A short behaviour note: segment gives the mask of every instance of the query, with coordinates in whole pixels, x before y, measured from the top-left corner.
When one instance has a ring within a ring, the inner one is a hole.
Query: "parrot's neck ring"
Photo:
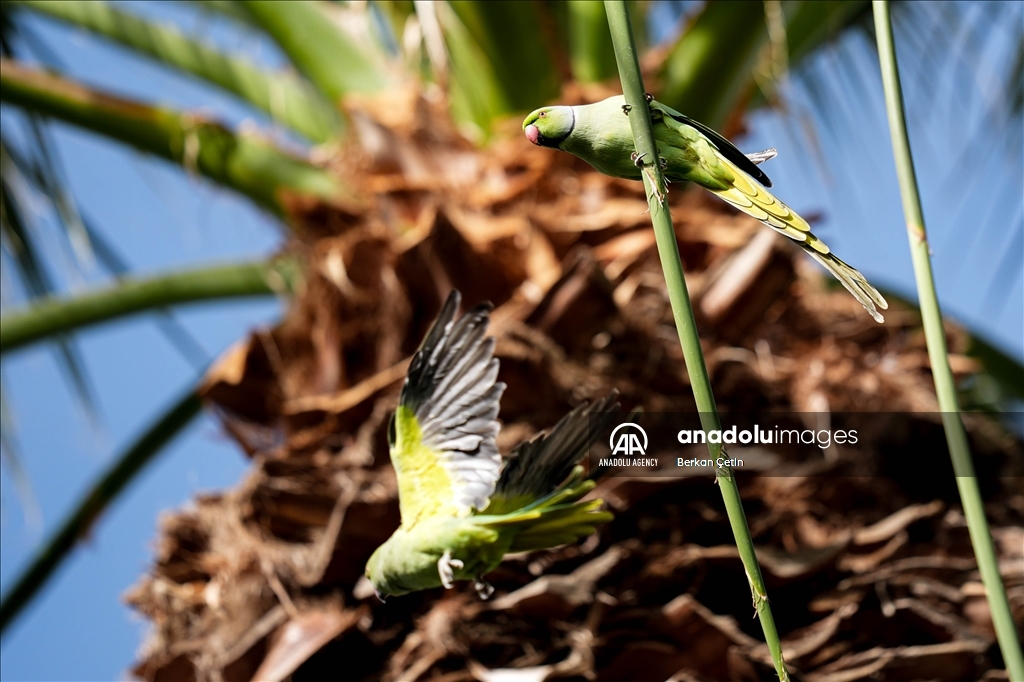
[[[576,121],[575,107],[571,106],[570,109],[571,115],[572,117],[570,126],[567,132],[560,138],[556,141],[556,146],[560,147],[560,146],[573,132],[575,127]]]

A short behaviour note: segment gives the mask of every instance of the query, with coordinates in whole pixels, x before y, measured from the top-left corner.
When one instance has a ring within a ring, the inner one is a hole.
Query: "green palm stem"
[[[758,81],[756,89],[751,74],[756,71],[769,38],[766,28],[765,5],[760,2],[707,2],[663,62],[658,74],[659,90],[657,99],[716,129],[726,126],[728,116],[737,102],[749,97],[752,103],[763,102],[777,84],[769,80]],[[790,64],[796,64],[826,42],[865,17],[870,9],[868,0],[801,0],[783,3],[787,57]]]
[[[630,109],[629,117],[637,152],[641,155],[644,171],[643,175],[659,253],[685,362],[704,431],[721,430],[721,424],[703,355],[689,298],[672,222],[652,129],[627,7],[623,0],[604,0],[625,98]],[[730,466],[716,467],[716,478],[721,490],[730,523],[751,590],[754,603],[779,680],[790,680],[782,655],[781,645],[735,479]],[[714,444],[707,438],[710,458],[717,459],[724,454],[721,444]]]
[[[201,412],[201,401],[194,390],[190,390],[127,449],[97,481],[79,502],[57,531],[43,543],[29,567],[19,576],[0,603],[0,635],[46,583],[79,542],[86,537],[100,515],[150,461]]]
[[[53,284],[41,260],[41,250],[22,214],[21,207],[17,201],[11,184],[12,176],[29,170],[15,162],[9,146],[0,143],[0,228],[14,263],[13,271],[19,279],[28,298],[32,300],[50,295],[53,291]],[[59,333],[54,339],[58,365],[65,376],[93,425],[97,423],[98,413],[94,390],[75,340]]]
[[[53,18],[85,29],[153,59],[163,65],[177,69],[220,87],[266,112],[274,119],[316,142],[324,142],[338,136],[341,121],[336,111],[308,84],[288,73],[267,71],[259,68],[247,60],[226,55],[206,44],[189,38],[173,26],[156,24],[128,12],[122,11],[101,0],[13,0],[12,5],[19,5]]]
[[[169,160],[247,196],[260,205],[278,215],[286,215],[289,196],[308,195],[353,206],[361,203],[330,171],[316,166],[302,158],[288,153],[257,135],[237,135],[218,123],[202,116],[144,104],[97,91],[63,77],[28,68],[12,60],[0,59],[0,100],[67,122]]]
[[[140,312],[160,309],[177,304],[227,298],[265,295],[292,289],[298,276],[296,263],[287,259],[279,261],[233,264],[187,270],[146,278],[125,278],[109,288],[69,297],[37,299],[26,309],[5,314],[0,320],[0,353],[4,353],[37,341]]]
[[[797,4],[786,16],[786,32],[789,63],[795,64],[828,42],[835,39],[844,30],[867,19],[870,9],[869,0],[805,0]]]
[[[326,12],[339,9],[309,0],[293,0],[287,3],[274,0],[246,0],[240,5],[265,32],[270,35],[299,71],[306,76],[335,107],[340,106],[345,95],[351,92],[366,93],[379,92],[392,84],[392,79],[383,62],[380,50],[366,48],[374,46],[360,45],[339,28]]]
[[[459,0],[449,3],[451,12],[465,28],[484,57],[484,62],[490,65],[495,87],[501,99],[498,115],[530,109],[536,102],[547,101],[557,97],[560,90],[560,77],[550,50],[539,36],[538,27],[546,20],[540,3],[524,3],[513,0]],[[453,54],[453,73],[479,68],[480,62],[465,64],[458,62]],[[440,17],[443,26],[449,25],[443,12]]]
[[[589,3],[526,3],[515,0],[459,0],[448,3],[417,3],[417,10],[426,26],[425,10],[434,13],[442,33],[449,71],[447,81],[452,115],[466,133],[481,144],[492,134],[492,124],[514,112],[529,109],[537,102],[551,100],[557,96],[561,86],[558,62],[539,27],[555,24],[555,15],[567,10],[567,6],[585,6]]]
[[[962,505],[1001,651],[1011,680],[1024,680],[1024,659],[999,569],[998,560],[989,530],[965,432],[961,419],[956,388],[949,362],[943,323],[934,283],[927,238],[908,136],[888,2],[875,0],[873,4],[875,30],[889,125],[906,224],[927,347],[939,406]]]
[[[603,3],[595,1],[581,2],[565,2],[569,58],[573,76],[575,80],[586,83],[598,83],[610,77],[617,71],[607,26],[607,20]]]
[[[768,37],[763,2],[708,2],[666,59],[658,76],[662,85],[657,96],[659,100],[716,129],[721,128],[735,103],[752,84],[751,75]]]
[[[193,3],[198,6],[201,11],[212,14],[217,14],[234,22],[239,25],[252,30],[261,30],[249,13],[237,3],[237,0],[192,0]]]
[[[487,138],[492,121],[508,114],[511,110],[495,69],[483,49],[470,30],[447,4],[435,3],[429,6],[435,12],[443,37],[444,46],[448,61],[447,88],[453,118],[476,139],[481,141]]]

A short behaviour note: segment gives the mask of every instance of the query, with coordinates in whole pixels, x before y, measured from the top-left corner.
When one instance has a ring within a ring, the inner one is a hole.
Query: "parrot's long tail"
[[[511,513],[498,516],[476,516],[476,522],[492,528],[516,531],[509,552],[513,553],[545,549],[574,542],[595,532],[597,525],[614,519],[612,513],[600,510],[603,500],[579,501],[597,485],[593,479],[583,479],[583,467],[577,466],[564,486],[529,505]]]
[[[829,247],[811,233],[809,224],[801,217],[723,156],[717,154],[720,164],[727,166],[734,176],[733,186],[723,190],[708,188],[714,193],[730,204],[798,243],[806,251],[834,275],[843,285],[864,307],[875,320],[881,323],[884,319],[877,309],[887,309],[887,303],[880,293],[872,286],[860,272],[831,253]]]
[[[822,254],[810,246],[800,244],[804,249],[835,276],[843,285],[864,307],[875,320],[880,323],[884,322],[884,318],[877,308],[887,309],[887,303],[881,295],[864,277],[860,272],[831,253]]]
[[[572,543],[595,532],[597,525],[613,520],[613,515],[609,512],[599,510],[603,503],[602,499],[585,502],[578,502],[544,509],[541,516],[515,536],[509,551],[513,553],[540,550]]]

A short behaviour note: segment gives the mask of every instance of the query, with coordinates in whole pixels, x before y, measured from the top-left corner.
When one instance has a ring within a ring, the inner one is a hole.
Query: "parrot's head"
[[[381,551],[382,547],[375,551],[371,556],[366,565],[364,574],[373,587],[376,595],[382,602],[390,595],[394,593],[394,589],[387,583],[385,567],[383,565],[385,552]]]
[[[400,559],[400,548],[395,546],[390,540],[378,548],[370,557],[364,574],[373,586],[378,599],[382,601],[389,597],[408,593],[409,589],[404,589],[397,584],[399,582],[398,569],[402,564],[394,562],[396,558]],[[398,550],[398,557],[395,556],[395,550]]]
[[[534,145],[556,148],[571,134],[575,125],[575,114],[571,106],[552,106],[542,108],[533,112],[524,120],[523,127],[526,136]]]

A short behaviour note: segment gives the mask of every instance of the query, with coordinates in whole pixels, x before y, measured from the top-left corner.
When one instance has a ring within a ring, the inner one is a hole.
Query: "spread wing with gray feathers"
[[[583,402],[566,415],[549,431],[521,443],[509,454],[486,514],[501,514],[513,510],[551,493],[567,480],[574,468],[585,455],[594,436],[602,432],[609,421],[617,417],[618,391],[612,391],[609,395],[591,405]]]
[[[499,363],[493,356],[494,338],[485,337],[491,306],[488,302],[476,306],[457,320],[453,319],[462,297],[456,290],[449,296],[436,322],[413,360],[400,396],[400,404],[413,411],[421,430],[422,443],[438,454],[438,464],[446,470],[451,480],[455,502],[464,512],[486,508],[501,471],[501,459],[495,441],[499,428],[497,419],[500,399],[506,384],[496,381]]]

